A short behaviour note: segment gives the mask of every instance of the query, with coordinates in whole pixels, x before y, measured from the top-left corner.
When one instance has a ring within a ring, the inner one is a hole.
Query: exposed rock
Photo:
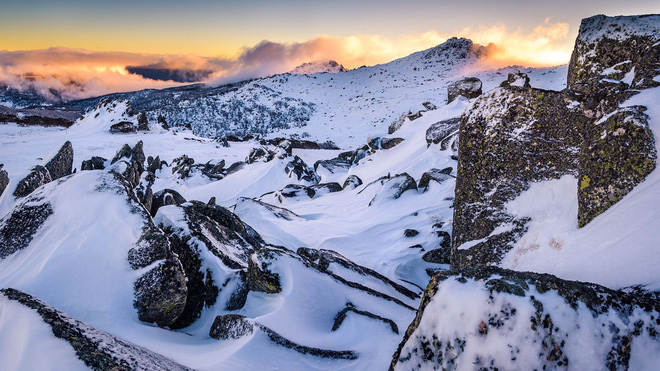
[[[262,249],[253,253],[249,259],[248,274],[247,276],[248,280],[248,289],[252,291],[257,291],[272,294],[278,293],[282,291],[279,274],[270,270],[272,265],[268,263],[275,258],[275,255],[280,253],[279,251],[271,249]]]
[[[451,251],[448,247],[446,248],[442,247],[440,248],[434,249],[427,252],[422,256],[422,259],[427,262],[441,264],[450,264]]]
[[[32,170],[26,177],[19,182],[13,194],[17,197],[23,197],[28,195],[41,186],[48,183],[52,181],[49,171],[45,167],[37,165]]]
[[[493,267],[474,267],[465,269],[459,273],[451,271],[441,272],[434,276],[429,284],[417,314],[393,358],[391,369],[431,368],[444,369],[458,369],[480,367],[503,369],[547,369],[565,368],[628,369],[632,364],[652,366],[653,360],[637,349],[658,342],[660,303],[655,296],[647,294],[634,294],[611,290],[595,284],[563,280],[551,275],[512,271]],[[456,298],[459,292],[462,298],[471,298],[469,303]],[[480,310],[466,312],[466,305]],[[442,322],[441,317],[453,319]]]
[[[356,175],[351,175],[349,176],[348,176],[344,183],[342,187],[344,189],[354,189],[363,184],[362,180]]]
[[[380,141],[380,148],[386,150],[393,148],[404,141],[404,139],[402,138],[382,138]]]
[[[27,247],[32,240],[34,235],[47,219],[53,212],[50,203],[33,204],[39,200],[28,198],[20,204],[15,207],[12,212],[0,220],[0,259],[3,259],[12,254]]]
[[[268,203],[261,201],[257,199],[241,197],[237,201],[237,207],[242,203],[246,202],[249,203],[254,203],[266,209],[278,218],[291,221],[294,220],[300,220],[301,217],[288,209],[272,205]]]
[[[346,359],[350,360],[357,359],[358,355],[352,351],[346,351],[328,350],[300,345],[290,340],[285,338],[276,332],[265,326],[259,324],[255,324],[259,329],[266,334],[273,343],[293,350],[302,354],[325,358],[338,359]]]
[[[110,130],[109,128],[110,133],[136,133],[138,129],[136,125],[132,122],[128,121],[121,121],[121,122],[111,125]]]
[[[191,158],[184,154],[182,156],[175,158],[172,162],[172,174],[178,174],[180,179],[185,179],[189,177],[192,168],[195,163],[195,159]]]
[[[294,156],[294,159],[288,163],[285,168],[285,171],[289,177],[294,177],[298,180],[302,180],[309,183],[313,184],[317,184],[320,180],[319,176],[316,173],[313,168],[309,167],[304,161],[297,156]]]
[[[254,321],[244,316],[237,314],[227,314],[225,315],[217,316],[212,325],[209,334],[211,338],[222,340],[237,339],[251,335],[254,331]]]
[[[459,130],[460,118],[452,118],[450,119],[444,120],[433,124],[427,129],[426,134],[426,141],[428,145],[441,143],[451,135]],[[443,149],[443,150],[447,148],[446,144]]]
[[[270,161],[275,157],[276,153],[272,151],[267,148],[262,146],[258,148],[253,148],[249,153],[245,161],[247,164],[251,164],[255,162],[266,162]]]
[[[338,330],[349,313],[354,313],[360,315],[383,322],[388,325],[394,334],[399,334],[399,329],[395,322],[390,319],[379,316],[374,314],[367,311],[358,310],[352,303],[347,303],[346,307],[336,315],[335,319],[333,324],[332,331]]]
[[[325,183],[314,185],[310,187],[314,192],[314,196],[318,196],[323,195],[328,193],[332,193],[342,191],[342,187],[339,183],[333,182],[329,183]]]
[[[373,183],[380,182],[383,187],[373,198],[370,202],[368,206],[390,199],[399,199],[403,193],[409,190],[417,190],[417,185],[414,179],[406,173],[401,174],[398,174],[392,177],[383,177]]]
[[[4,192],[9,183],[9,179],[8,174],[4,169],[3,171],[3,164],[0,164],[0,197]]]
[[[73,161],[74,153],[72,145],[70,141],[66,141],[55,156],[44,166],[49,172],[52,180],[55,180],[71,174],[72,173]]]
[[[434,181],[441,184],[448,179],[454,178],[450,175],[453,169],[449,167],[441,170],[435,168],[428,171],[424,173],[420,179],[418,187],[420,189],[424,189],[424,190],[428,189],[430,182]]]
[[[586,128],[585,139],[580,155],[578,199],[578,225],[581,227],[619,201],[655,169],[657,156],[654,138],[647,122],[648,118],[644,113],[645,107],[636,106],[623,109],[614,113],[601,122]]]
[[[228,175],[236,172],[242,169],[246,166],[246,163],[241,161],[237,162],[236,162],[229,166],[225,172],[225,175]]]
[[[513,88],[517,87],[520,88],[531,88],[530,82],[530,78],[525,73],[517,72],[514,73],[509,73],[507,79],[499,85],[502,87]]]
[[[202,169],[203,174],[211,179],[220,179],[224,178],[224,174],[225,160],[221,160],[216,163],[207,162]]]
[[[310,198],[314,198],[315,193],[314,189],[302,185],[294,184],[289,184],[282,189],[279,193],[284,197],[289,198],[304,196],[306,196]]]
[[[154,158],[148,157],[151,158],[150,162],[148,158],[147,165],[147,171],[152,172],[150,173],[156,174],[156,172],[162,169],[163,163],[160,159],[160,158],[161,157],[157,156]]]
[[[388,134],[392,134],[401,128],[405,122],[407,115],[405,114],[400,116],[397,120],[393,121],[388,128]]]
[[[475,77],[468,77],[452,83],[447,87],[448,99],[449,104],[459,96],[463,96],[469,99],[476,98],[482,94],[482,84],[481,80]]]
[[[98,156],[94,156],[89,160],[84,160],[81,165],[81,170],[104,170],[105,168],[105,163],[107,159]]]
[[[504,205],[529,187],[530,182],[555,179],[567,174],[576,175],[578,167],[578,153],[582,142],[580,131],[589,121],[564,93],[530,88],[497,88],[477,99],[461,120],[456,192],[453,224],[452,267],[482,264],[496,264],[526,230],[527,219],[518,219],[507,213]],[[478,241],[467,250],[459,247],[469,241]],[[499,225],[502,233],[490,235]]]
[[[14,289],[8,288],[0,290],[0,296],[19,303],[35,311],[51,329],[53,334],[58,338],[68,342],[75,352],[77,357],[93,370],[153,370],[157,369],[168,370],[191,370],[153,351],[128,342],[95,328],[64,313],[29,295]]]
[[[418,235],[419,233],[420,232],[414,229],[406,229],[404,232],[404,236],[410,238],[410,237],[414,237]]]
[[[430,111],[433,110],[437,109],[437,108],[433,103],[426,101],[428,102],[423,102],[422,104],[426,110]]]
[[[325,169],[333,175],[336,171],[343,170],[348,170],[351,166],[351,162],[345,158],[341,158],[337,157],[329,160],[321,160],[317,161],[314,165],[314,170],[318,172],[320,167]]]
[[[140,112],[137,117],[137,122],[138,122],[137,126],[137,130],[142,131],[148,131],[149,129],[147,116],[146,116],[145,112]]]
[[[158,209],[163,206],[171,205],[175,205],[179,206],[187,201],[176,191],[169,189],[164,189],[157,192],[153,195],[152,204],[150,210],[151,215],[154,216],[156,215]]]

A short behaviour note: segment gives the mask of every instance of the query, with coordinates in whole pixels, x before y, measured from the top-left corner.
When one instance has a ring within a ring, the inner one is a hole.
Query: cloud
[[[213,58],[190,55],[171,55],[116,52],[93,52],[79,49],[59,48],[25,51],[0,51],[0,82],[23,91],[34,89],[44,96],[56,99],[58,93],[66,100],[102,95],[113,92],[138,90],[148,88],[164,88],[191,82],[202,81],[215,85],[286,72],[305,62],[334,59],[348,68],[384,63],[442,43],[451,36],[471,38],[476,43],[488,46],[489,52],[484,67],[498,67],[514,64],[530,66],[550,66],[568,62],[573,44],[569,37],[569,26],[565,23],[552,23],[548,18],[530,32],[519,29],[509,30],[503,23],[487,27],[468,27],[451,34],[446,34],[432,30],[424,33],[388,38],[378,35],[358,35],[343,37],[324,35],[300,43],[282,43],[263,41],[251,47],[244,47],[236,58]]]

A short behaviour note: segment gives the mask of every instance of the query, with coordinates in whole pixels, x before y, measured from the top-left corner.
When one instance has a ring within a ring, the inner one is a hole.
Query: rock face
[[[478,78],[472,77],[468,77],[455,82],[448,86],[447,90],[448,96],[448,103],[450,103],[454,100],[459,96],[463,96],[469,99],[476,98],[482,94],[482,82]]]
[[[123,340],[97,329],[66,314],[29,295],[14,289],[8,288],[0,290],[0,297],[17,302],[30,309],[35,311],[51,329],[56,337],[69,343],[75,352],[77,357],[93,370],[150,370],[154,369],[181,370],[191,370],[161,355],[144,348]]]
[[[28,195],[41,186],[50,182],[52,179],[49,172],[45,167],[37,165],[32,170],[26,177],[19,182],[14,192],[14,196],[19,197],[23,197]]]
[[[393,358],[391,370],[436,368],[445,369],[483,368],[512,369],[569,368],[582,369],[628,369],[632,364],[649,367],[653,361],[642,352],[635,352],[658,340],[660,303],[655,296],[647,294],[636,295],[608,289],[594,284],[563,280],[551,275],[512,271],[493,267],[468,268],[460,272],[441,272],[432,278],[417,314]],[[462,298],[469,298],[471,309],[467,309],[464,302],[455,299],[459,292]]]
[[[72,172],[73,160],[74,154],[73,147],[70,141],[66,141],[63,145],[58,152],[44,167],[49,171],[52,181],[71,174]]]
[[[9,179],[8,174],[4,169],[3,171],[3,164],[0,164],[0,197],[4,192],[4,191],[9,183]]]
[[[0,259],[3,259],[19,250],[28,246],[37,231],[46,220],[53,212],[50,203],[39,203],[38,199],[27,198],[8,215],[0,220]]]
[[[237,314],[226,314],[228,315],[217,316],[212,325],[209,334],[210,337],[220,340],[237,339],[251,335],[254,331],[254,324],[252,320]]]
[[[497,263],[526,229],[526,220],[518,220],[506,212],[504,205],[529,187],[529,182],[560,178],[564,174],[576,174],[578,167],[578,155],[581,142],[580,130],[589,121],[564,93],[512,86],[508,88],[497,88],[478,99],[461,119],[460,130],[459,157],[453,228],[453,239],[452,266],[461,267],[469,265]],[[468,249],[459,247],[469,241],[479,241]],[[493,234],[498,226],[502,232]]]

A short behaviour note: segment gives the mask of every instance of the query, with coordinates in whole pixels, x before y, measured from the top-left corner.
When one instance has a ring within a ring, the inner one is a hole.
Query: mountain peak
[[[298,66],[289,73],[294,74],[304,74],[327,73],[335,73],[344,72],[348,71],[344,66],[333,60],[328,60],[326,61],[316,61],[304,63]]]

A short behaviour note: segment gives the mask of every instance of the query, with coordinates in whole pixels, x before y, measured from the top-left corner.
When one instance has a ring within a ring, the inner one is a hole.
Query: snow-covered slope
[[[333,60],[329,60],[327,61],[317,61],[304,63],[298,66],[288,73],[293,74],[305,74],[328,73],[334,73],[345,72],[348,70],[340,64]]]

